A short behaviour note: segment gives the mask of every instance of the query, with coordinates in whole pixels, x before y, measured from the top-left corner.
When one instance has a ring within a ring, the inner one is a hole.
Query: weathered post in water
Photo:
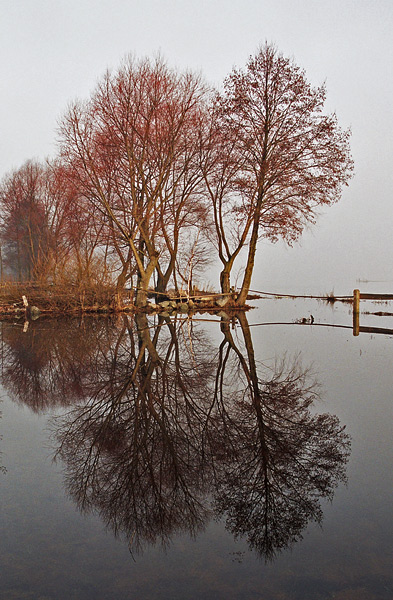
[[[358,337],[359,333],[359,324],[360,302],[360,293],[359,289],[354,289],[353,294],[353,335]]]

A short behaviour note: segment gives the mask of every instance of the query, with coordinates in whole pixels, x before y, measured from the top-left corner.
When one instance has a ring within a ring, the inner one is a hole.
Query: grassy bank
[[[0,285],[0,314],[11,314],[25,312],[22,296],[26,297],[30,307],[35,305],[43,313],[55,313],[92,312],[113,312],[115,305],[115,292],[114,288],[95,285],[90,286],[64,285],[40,285],[32,283],[21,283],[7,282]]]
[[[69,285],[40,285],[33,283],[23,283],[7,282],[0,285],[0,315],[20,316],[26,313],[22,296],[26,297],[29,307],[38,307],[40,314],[110,313],[144,311],[164,313],[202,311],[218,312],[222,310],[235,310],[234,299],[215,292],[199,290],[195,290],[192,295],[187,295],[184,291],[177,295],[173,293],[158,299],[152,289],[148,305],[137,309],[134,304],[134,294],[132,290],[124,290],[119,298],[114,287],[98,285],[85,286]],[[250,308],[245,305],[244,309]]]

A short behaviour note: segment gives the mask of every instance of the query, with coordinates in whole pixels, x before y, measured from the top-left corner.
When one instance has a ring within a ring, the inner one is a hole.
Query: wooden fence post
[[[353,335],[358,337],[359,333],[359,324],[360,302],[360,293],[359,289],[354,289],[353,294]]]

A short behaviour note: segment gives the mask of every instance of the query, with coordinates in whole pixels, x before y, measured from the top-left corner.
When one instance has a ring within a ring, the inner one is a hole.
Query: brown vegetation
[[[197,275],[213,262],[216,254],[221,263],[220,288],[227,302],[244,307],[250,288],[258,240],[263,237],[275,242],[279,237],[290,243],[298,238],[307,224],[314,223],[319,207],[337,202],[352,173],[348,131],[340,129],[335,115],[324,115],[325,87],[312,88],[299,68],[266,43],[241,71],[236,69],[225,79],[222,94],[208,87],[198,75],[171,70],[162,59],[125,60],[117,71],[105,74],[87,102],[74,102],[61,120],[59,157],[44,165],[31,161],[6,176],[0,184],[0,255],[1,281],[34,282],[49,293],[41,304],[77,308],[96,305],[101,293],[105,295],[104,305],[122,311],[125,287],[135,288],[135,307],[147,309],[150,290],[154,289],[157,302],[172,287],[180,297],[180,288],[186,288],[188,300]],[[243,280],[237,293],[231,284],[231,276],[243,250],[246,259]]]
[[[212,292],[205,292],[194,288],[191,293],[181,290],[171,290],[169,295],[165,294],[160,300],[154,289],[148,290],[149,301],[143,307],[138,307],[135,302],[135,290],[125,289],[120,294],[115,286],[101,285],[42,285],[26,282],[22,283],[8,282],[0,285],[0,316],[25,317],[32,318],[31,310],[34,306],[33,315],[45,314],[94,313],[99,314],[125,312],[154,312],[166,314],[201,312],[214,312],[240,310],[237,306],[235,297]],[[23,296],[27,298],[29,308],[24,307]],[[250,307],[245,304],[242,308],[246,310]],[[254,295],[250,299],[258,297]]]

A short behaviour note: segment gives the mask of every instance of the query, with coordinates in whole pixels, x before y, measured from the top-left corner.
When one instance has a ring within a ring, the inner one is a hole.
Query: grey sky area
[[[0,0],[0,177],[30,158],[44,159],[56,154],[56,124],[72,99],[87,97],[105,70],[117,67],[124,56],[130,53],[138,57],[160,53],[172,66],[201,71],[207,80],[218,85],[233,66],[242,66],[263,41],[273,42],[284,55],[293,57],[313,84],[327,83],[327,111],[336,111],[341,126],[352,128],[352,149],[355,162],[355,175],[340,202],[320,216],[317,226],[305,234],[294,248],[288,249],[282,244],[260,244],[253,288],[276,292],[351,292],[358,278],[381,281],[373,285],[376,291],[393,290],[392,214],[393,96],[393,0],[331,0],[145,0]]]

